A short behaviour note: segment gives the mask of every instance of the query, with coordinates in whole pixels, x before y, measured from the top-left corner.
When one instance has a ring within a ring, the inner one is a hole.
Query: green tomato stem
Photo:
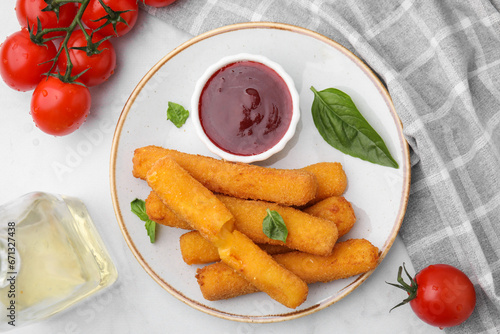
[[[417,283],[414,278],[410,275],[406,269],[404,262],[403,265],[399,267],[397,280],[399,284],[390,283],[386,282],[388,284],[403,290],[408,293],[408,297],[400,303],[392,308],[389,312],[398,307],[406,304],[417,297],[417,293],[418,287]],[[410,281],[410,284],[407,284],[402,277],[403,267],[406,274]]]
[[[40,29],[40,21],[38,20],[38,27],[36,33],[30,31],[31,40],[35,43],[41,45],[45,42],[63,37],[62,41],[56,55],[52,60],[52,65],[48,72],[46,75],[54,76],[64,82],[72,82],[82,75],[84,72],[72,76],[73,65],[69,54],[68,45],[69,38],[77,26],[80,27],[84,34],[88,45],[88,50],[90,50],[86,53],[90,55],[98,53],[97,48],[100,44],[111,37],[110,35],[97,42],[92,42],[92,36],[87,33],[81,19],[90,1],[91,0],[52,0],[50,5],[58,5],[57,8],[68,3],[78,3],[80,6],[73,20],[69,26],[65,27]],[[99,1],[108,14],[107,17],[111,17],[115,20],[111,21],[105,17],[107,20],[99,29],[109,24],[113,24],[113,22],[123,20],[120,15],[123,12],[116,12],[99,0]],[[52,73],[63,50],[67,57],[67,64],[65,74],[61,75],[60,73],[54,74]],[[53,32],[61,32],[60,36],[44,38],[44,35]]]

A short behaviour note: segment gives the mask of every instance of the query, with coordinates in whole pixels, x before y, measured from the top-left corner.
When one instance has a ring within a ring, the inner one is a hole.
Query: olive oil
[[[78,301],[112,284],[117,279],[117,271],[83,203],[74,198],[43,193],[30,193],[0,208],[0,301],[1,305],[0,320],[0,330],[12,329],[33,321],[45,318],[66,308]]]

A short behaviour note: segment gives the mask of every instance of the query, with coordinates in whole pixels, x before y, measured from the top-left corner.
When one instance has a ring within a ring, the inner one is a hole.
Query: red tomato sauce
[[[214,144],[224,151],[237,155],[248,156],[262,153],[277,144],[289,128],[292,116],[292,101],[290,93],[285,82],[274,70],[263,64],[252,61],[240,61],[225,66],[212,75],[203,89],[199,101],[199,118],[204,131]]]

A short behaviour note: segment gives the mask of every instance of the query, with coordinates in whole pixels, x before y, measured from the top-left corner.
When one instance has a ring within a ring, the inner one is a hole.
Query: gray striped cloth
[[[471,318],[463,324],[447,330],[454,333],[500,333],[500,40],[500,0],[380,0],[376,1],[354,0],[342,1],[326,0],[179,0],[171,6],[160,9],[142,7],[148,12],[193,35],[229,24],[252,21],[270,21],[294,24],[316,31],[339,42],[364,60],[386,83],[404,127],[404,132],[412,151],[412,183],[409,204],[400,234],[403,239],[417,271],[432,263],[447,263],[462,269],[475,284],[478,300],[476,308]]]

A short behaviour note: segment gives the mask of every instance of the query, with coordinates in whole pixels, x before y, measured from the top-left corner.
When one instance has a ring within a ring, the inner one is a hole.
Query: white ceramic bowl
[[[286,73],[282,66],[264,56],[244,53],[227,56],[208,67],[201,77],[197,80],[191,100],[191,117],[198,136],[211,152],[217,155],[224,160],[238,162],[249,163],[266,160],[273,155],[281,151],[289,140],[294,136],[296,127],[300,117],[299,96],[292,78]],[[240,61],[251,61],[263,64],[276,72],[284,81],[290,93],[292,104],[292,115],[289,126],[283,137],[273,146],[261,153],[250,155],[245,155],[233,154],[218,147],[207,135],[202,127],[199,115],[199,101],[204,87],[213,74],[225,66]]]

